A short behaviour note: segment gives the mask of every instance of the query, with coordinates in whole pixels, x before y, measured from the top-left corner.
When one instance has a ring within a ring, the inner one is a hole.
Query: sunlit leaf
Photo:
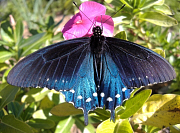
[[[162,95],[160,94],[156,94],[152,96],[148,99],[148,100],[142,107],[133,117],[134,118],[130,119],[136,123],[141,123],[145,125],[150,125],[155,126],[161,128],[165,126],[166,127],[180,123],[179,119],[180,117],[180,97],[179,95],[171,94]]]
[[[160,55],[165,58],[165,51],[161,49],[152,49],[152,50]]]
[[[23,102],[36,102],[41,100],[51,91],[46,88],[32,88],[31,90],[24,95],[23,96],[21,100]]]
[[[129,4],[126,0],[119,0],[128,7],[131,8],[133,8],[132,4],[131,6],[130,3]]]
[[[7,60],[11,58],[11,57],[15,54],[7,51],[0,51],[0,63],[3,63]]]
[[[140,9],[143,10],[151,7],[155,5],[163,5],[164,4],[164,0],[147,0],[149,1],[146,0],[146,1]]]
[[[119,114],[121,119],[129,118],[131,116],[139,110],[143,105],[149,97],[151,94],[152,90],[148,89],[146,90],[144,90],[139,93],[133,97],[126,101],[125,105],[123,106],[126,108],[122,114]]]
[[[69,116],[71,117],[68,117],[68,118],[61,121],[58,122],[60,123],[58,123],[56,128],[55,133],[69,133],[71,128],[75,121],[76,120],[72,118],[74,117]]]
[[[114,133],[114,129],[116,125],[117,124],[112,121],[109,120],[111,119],[108,119],[102,122],[102,123],[98,125],[96,132],[97,133]]]
[[[157,5],[153,6],[154,9],[168,15],[173,15],[171,9],[165,4],[161,5]]]
[[[119,123],[118,121],[116,125],[113,133],[133,133],[133,129],[132,129],[131,125],[127,119],[123,120],[120,120]]]
[[[177,20],[171,17],[158,12],[146,12],[142,14],[139,16],[139,19],[141,19],[148,22],[161,26],[168,27],[173,26],[178,24]]]
[[[5,133],[33,133],[30,127],[25,123],[17,119],[12,115],[11,114],[9,115],[4,116],[2,120],[1,119],[0,128],[0,132]]]
[[[11,43],[15,41],[13,39],[8,33],[7,34],[3,28],[0,29],[2,40],[3,38],[3,41]]]

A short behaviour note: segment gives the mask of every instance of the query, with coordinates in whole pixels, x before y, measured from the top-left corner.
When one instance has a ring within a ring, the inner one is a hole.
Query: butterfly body
[[[111,119],[114,119],[114,111],[116,107],[121,105],[123,101],[129,98],[130,94],[134,88],[171,80],[176,76],[173,68],[166,60],[156,53],[144,47],[134,43],[119,39],[102,36],[102,29],[98,26],[93,29],[93,36],[89,37],[85,37],[68,40],[46,47],[33,53],[20,61],[9,73],[7,78],[7,82],[12,85],[23,87],[44,87],[62,92],[65,96],[67,102],[73,103],[76,108],[80,108],[84,110],[85,124],[88,125],[88,112],[95,109],[97,107],[105,108],[111,111]]]

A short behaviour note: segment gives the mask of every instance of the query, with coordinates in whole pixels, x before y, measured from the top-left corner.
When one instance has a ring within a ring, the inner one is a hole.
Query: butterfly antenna
[[[104,23],[114,16],[116,14],[125,7],[125,3],[121,8],[110,17],[104,22]]]
[[[87,15],[82,11],[81,11],[75,2],[73,0],[73,3],[79,10],[80,11],[93,23],[93,25],[96,25],[92,22],[94,21],[91,21]]]

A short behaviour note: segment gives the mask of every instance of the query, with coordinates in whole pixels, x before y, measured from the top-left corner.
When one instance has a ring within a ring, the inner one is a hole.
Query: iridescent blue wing
[[[129,98],[130,96],[130,94],[133,89],[127,89],[127,87],[123,84],[120,73],[119,74],[119,69],[113,60],[111,56],[111,53],[106,51],[102,56],[102,60],[103,68],[102,66],[103,72],[101,82],[98,93],[99,105],[100,107],[104,107],[105,105],[105,108],[111,111],[111,119],[115,120],[114,119],[114,112],[115,108],[121,105],[122,105],[123,101]]]
[[[77,80],[76,78],[77,82],[76,83],[70,91],[66,91],[62,92],[65,96],[67,102],[73,103],[76,108],[79,108],[83,110],[84,114],[84,119],[86,126],[88,123],[88,113],[90,110],[94,110],[95,108],[99,106],[98,101],[97,93],[96,91],[96,87],[94,79],[94,75],[93,60],[93,56],[91,53],[87,53],[87,54],[84,60],[81,65],[80,70],[78,73]]]
[[[69,40],[54,44],[37,51],[31,54],[16,64],[9,73],[7,78],[7,82],[12,85],[23,87],[46,87],[50,89],[54,89],[58,91],[61,90],[70,90],[74,85],[77,81],[76,81],[80,67],[85,58],[87,53],[90,52],[90,38],[86,37],[88,38],[85,38]]]
[[[174,79],[176,75],[174,70],[172,66],[162,57],[158,54],[149,49],[146,48],[140,45],[127,41],[119,39],[107,37],[105,43],[107,44],[109,52],[110,52],[112,59],[115,63],[118,68],[119,73],[122,81],[127,88],[133,88],[137,87],[146,86],[150,84],[154,84],[168,81]]]

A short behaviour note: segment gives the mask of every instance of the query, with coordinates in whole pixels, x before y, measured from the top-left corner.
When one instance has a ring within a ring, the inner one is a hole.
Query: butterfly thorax
[[[94,57],[94,70],[95,68],[94,72],[95,72],[96,85],[99,85],[101,80],[102,72],[102,58],[103,50],[104,46],[105,38],[106,37],[102,36],[102,28],[101,30],[100,26],[97,26],[93,28],[93,36],[91,36],[91,41],[90,45],[91,47],[91,51]]]

